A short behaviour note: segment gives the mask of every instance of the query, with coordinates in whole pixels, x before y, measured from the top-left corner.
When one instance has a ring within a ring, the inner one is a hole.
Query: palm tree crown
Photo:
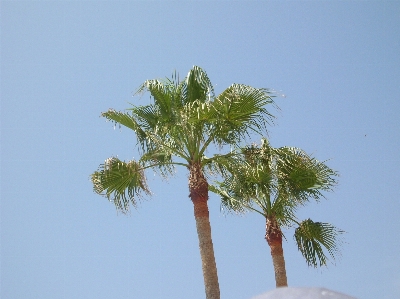
[[[263,107],[268,104],[273,104],[272,93],[267,90],[240,84],[234,84],[229,87],[218,96],[214,95],[213,87],[205,72],[200,68],[195,66],[183,81],[179,81],[176,75],[171,79],[159,80],[147,80],[138,88],[137,95],[148,90],[154,102],[144,106],[133,106],[125,112],[120,112],[110,109],[101,115],[107,119],[131,129],[136,133],[137,141],[142,155],[139,161],[124,162],[115,157],[107,159],[92,176],[96,192],[105,195],[116,204],[117,208],[123,212],[129,211],[129,203],[136,205],[136,197],[141,191],[148,192],[143,170],[147,168],[157,169],[164,175],[172,174],[173,166],[180,165],[189,168],[193,165],[198,164],[202,167],[213,160],[221,160],[221,156],[216,154],[214,158],[206,158],[204,153],[211,144],[221,145],[238,145],[252,131],[261,134],[266,131],[266,125],[275,118]]]
[[[117,209],[125,213],[129,210],[130,205],[136,206],[138,196],[150,193],[146,183],[145,170],[151,168],[166,176],[172,174],[175,166],[185,166],[189,171],[189,186],[190,196],[193,203],[202,259],[207,299],[219,298],[219,290],[208,215],[208,184],[206,176],[212,168],[217,169],[219,165],[223,165],[231,153],[214,155],[210,159],[204,155],[210,145],[222,146],[227,145],[236,146],[252,132],[260,134],[265,133],[267,124],[273,120],[273,116],[264,108],[268,104],[274,105],[271,92],[263,88],[256,88],[241,84],[233,84],[216,97],[213,87],[206,73],[200,67],[194,66],[181,82],[176,74],[170,79],[145,81],[138,89],[137,94],[149,92],[152,100],[151,104],[140,106],[133,106],[125,112],[119,112],[111,109],[101,114],[106,119],[129,128],[135,132],[141,156],[139,160],[126,162],[114,157],[107,159],[91,177],[95,192],[105,196],[114,203]]]

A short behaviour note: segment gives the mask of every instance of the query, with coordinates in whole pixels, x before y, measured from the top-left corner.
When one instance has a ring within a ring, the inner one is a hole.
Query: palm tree
[[[150,92],[152,102],[148,105],[131,107],[125,112],[118,112],[112,109],[101,114],[106,119],[132,129],[136,134],[141,156],[139,160],[126,162],[114,157],[107,159],[91,177],[95,192],[105,196],[114,203],[117,209],[125,213],[129,211],[131,205],[135,206],[141,194],[150,194],[145,177],[145,170],[150,168],[166,176],[172,174],[175,166],[185,166],[189,173],[189,194],[194,206],[194,213],[199,241],[206,295],[206,299],[220,299],[220,293],[209,219],[208,198],[208,185],[207,176],[210,172],[206,165],[223,165],[231,153],[215,155],[209,158],[204,155],[206,151],[212,144],[222,149],[225,145],[236,146],[245,139],[250,132],[263,134],[268,123],[272,121],[274,117],[263,107],[268,104],[274,105],[271,92],[263,88],[255,88],[241,84],[233,84],[216,97],[212,85],[205,71],[195,65],[181,82],[175,72],[171,79],[145,81],[138,89],[137,94]]]
[[[209,189],[221,195],[222,207],[232,211],[240,213],[248,211],[255,211],[264,217],[266,221],[266,231],[265,238],[271,250],[276,282],[276,287],[287,286],[287,278],[282,243],[283,233],[281,228],[297,226],[294,233],[294,238],[299,249],[309,266],[319,266],[326,265],[328,259],[323,247],[333,259],[340,243],[339,235],[344,232],[327,223],[315,222],[309,219],[300,222],[295,215],[297,209],[313,199],[318,201],[325,196],[320,191],[329,191],[336,183],[337,173],[324,164],[311,157],[298,148],[288,147],[272,148],[266,139],[262,139],[261,146],[252,145],[242,149],[242,160],[235,156],[233,170],[222,183],[218,183]]]

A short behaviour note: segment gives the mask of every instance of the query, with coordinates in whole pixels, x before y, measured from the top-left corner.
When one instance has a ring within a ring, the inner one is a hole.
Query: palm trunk
[[[274,216],[270,216],[272,217],[267,217],[266,230],[266,235],[265,237],[271,249],[271,254],[273,262],[276,283],[276,287],[288,287],[286,273],[285,262],[283,253],[282,240],[282,232]]]
[[[205,288],[206,295],[206,299],[220,299],[220,292],[217,271],[211,234],[211,228],[209,218],[209,213],[207,201],[208,201],[208,184],[202,172],[200,165],[195,164],[190,167],[189,187],[191,199],[194,205],[194,213],[199,241],[200,252],[202,261],[202,265]]]

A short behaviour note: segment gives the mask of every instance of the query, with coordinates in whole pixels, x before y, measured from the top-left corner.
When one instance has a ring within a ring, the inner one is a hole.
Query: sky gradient
[[[298,218],[331,223],[346,231],[341,258],[324,269],[309,268],[296,247],[289,229],[284,247],[289,285],[323,287],[364,299],[394,299],[400,297],[400,219],[400,34],[400,1],[376,1],[6,1],[0,1],[1,23],[1,203],[1,248],[0,297],[5,299],[170,298],[204,299],[204,287],[192,204],[188,196],[186,169],[178,169],[175,177],[165,181],[151,172],[147,173],[153,196],[145,200],[128,216],[117,214],[113,205],[93,192],[89,176],[106,158],[116,155],[123,160],[138,158],[135,136],[128,128],[115,128],[99,115],[110,108],[122,110],[148,101],[148,96],[131,98],[139,85],[148,79],[168,77],[176,70],[183,78],[194,64],[206,70],[218,94],[234,82],[274,89],[279,96],[275,98],[280,110],[270,110],[278,118],[268,135],[272,146],[298,146],[340,173],[339,184],[333,193],[326,194],[327,200],[303,208]],[[264,238],[265,228],[264,219],[255,213],[239,216],[222,214],[217,196],[211,194],[209,202],[212,232],[222,298],[247,299],[275,288],[274,274],[268,246]]]

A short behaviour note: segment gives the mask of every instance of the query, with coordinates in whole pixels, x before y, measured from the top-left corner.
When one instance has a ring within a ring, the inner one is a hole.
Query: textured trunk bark
[[[273,262],[276,283],[276,287],[288,287],[286,272],[285,263],[283,252],[282,241],[282,232],[275,218],[276,217],[268,217],[266,225],[266,235],[265,237],[271,249],[271,254]]]
[[[202,265],[205,288],[206,295],[206,299],[220,299],[220,292],[217,271],[211,234],[211,228],[209,220],[209,213],[207,201],[208,201],[208,184],[202,172],[200,165],[191,165],[190,171],[189,184],[190,196],[194,206],[194,213],[199,241],[200,252],[202,261]]]

